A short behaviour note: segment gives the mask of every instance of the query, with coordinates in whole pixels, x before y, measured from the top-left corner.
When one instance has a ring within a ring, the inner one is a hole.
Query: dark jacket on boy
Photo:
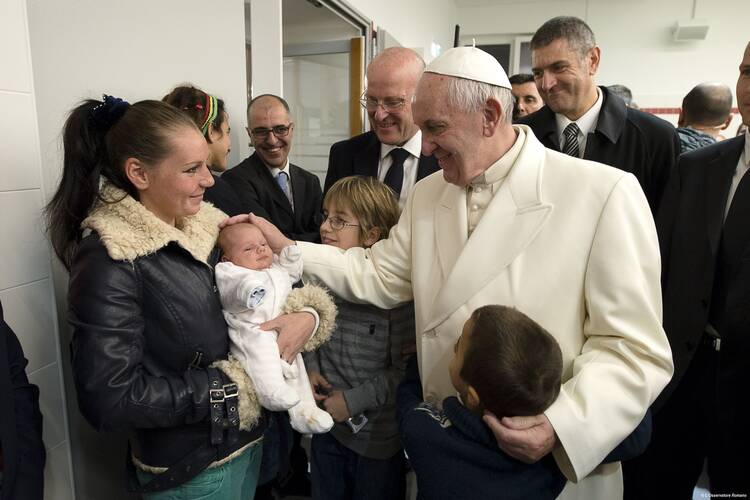
[[[397,391],[397,412],[403,446],[417,477],[418,500],[471,500],[475,499],[534,500],[555,499],[565,487],[566,479],[550,454],[534,464],[523,463],[509,456],[499,448],[493,434],[480,417],[468,409],[455,397],[444,398],[442,411],[430,403],[424,402],[416,359],[413,355],[407,366],[405,377]],[[632,434],[605,458],[604,462],[612,462],[634,457],[644,451],[650,439],[652,415],[648,414]]]

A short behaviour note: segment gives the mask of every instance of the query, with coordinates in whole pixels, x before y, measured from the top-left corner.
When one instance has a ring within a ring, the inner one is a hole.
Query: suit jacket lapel
[[[288,200],[271,173],[271,170],[266,166],[258,155],[254,153],[256,164],[256,168],[261,178],[265,181],[274,202],[291,215],[293,215],[292,208]],[[290,165],[290,174],[291,172],[291,163]]]
[[[540,113],[539,124],[536,128],[535,134],[538,133],[537,139],[546,147],[556,151],[560,151],[557,135],[557,128],[555,114],[549,107],[546,106],[537,112]]]
[[[449,277],[468,240],[468,225],[465,190],[452,184],[446,184],[443,194],[435,206],[435,236],[440,266],[444,277]]]
[[[717,254],[718,247],[726,209],[727,198],[732,179],[744,146],[744,136],[726,141],[720,151],[710,162],[705,170],[706,180],[706,196],[705,194],[707,231],[712,256]]]
[[[380,143],[374,132],[370,132],[371,136],[367,144],[367,146],[356,153],[353,159],[353,174],[356,175],[377,177],[380,158]]]
[[[303,176],[298,171],[299,167],[295,166],[290,163],[289,169],[291,180],[292,192],[292,196],[294,203],[294,218],[298,225],[300,225],[302,214],[305,210],[304,202],[305,200],[305,184]]]
[[[527,142],[511,172],[493,198],[471,236],[467,239],[466,201],[464,190],[451,185],[459,194],[446,192],[436,207],[435,220],[436,242],[444,275],[448,276],[434,301],[430,316],[432,320],[426,329],[433,329],[499,275],[536,237],[551,213],[552,205],[541,200],[540,193],[541,174],[545,149],[527,135]],[[461,235],[451,227],[460,229]],[[452,261],[456,262],[447,270]]]

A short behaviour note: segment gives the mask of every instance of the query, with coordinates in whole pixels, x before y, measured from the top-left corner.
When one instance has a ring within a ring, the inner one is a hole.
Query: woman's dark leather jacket
[[[168,467],[210,439],[209,377],[206,368],[213,360],[226,359],[228,351],[227,329],[209,261],[214,254],[205,242],[198,250],[161,234],[140,234],[144,220],[130,220],[133,206],[100,209],[87,226],[95,231],[81,241],[72,266],[69,292],[70,322],[73,326],[72,355],[74,376],[80,411],[97,430],[129,430],[134,454],[143,464],[156,467]],[[221,445],[218,459],[262,436],[262,425],[256,425],[251,432],[241,432],[237,441]],[[159,223],[148,219],[150,214],[137,214],[146,220],[146,226]],[[145,210],[140,203],[128,198],[129,202]],[[195,253],[205,253],[202,259],[196,258]],[[224,384],[231,381],[221,373]]]

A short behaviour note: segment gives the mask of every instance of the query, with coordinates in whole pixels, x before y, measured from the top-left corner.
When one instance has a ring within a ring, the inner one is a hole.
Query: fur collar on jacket
[[[179,220],[176,227],[166,224],[140,203],[120,189],[105,182],[100,191],[100,195],[89,215],[82,223],[82,228],[96,231],[105,247],[109,256],[115,260],[133,261],[137,258],[154,253],[174,241],[197,260],[206,263],[209,256],[215,246],[219,231],[218,224],[227,217],[223,212],[208,203],[202,203],[199,213]]]

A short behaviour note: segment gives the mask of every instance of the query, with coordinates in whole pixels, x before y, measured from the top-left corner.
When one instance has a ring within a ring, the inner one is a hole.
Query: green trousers
[[[188,482],[166,491],[144,494],[144,500],[253,500],[259,476],[262,453],[262,440],[258,440],[249,447],[240,455],[219,467],[206,469]],[[153,474],[138,470],[137,475],[140,483],[144,484],[153,478]]]

